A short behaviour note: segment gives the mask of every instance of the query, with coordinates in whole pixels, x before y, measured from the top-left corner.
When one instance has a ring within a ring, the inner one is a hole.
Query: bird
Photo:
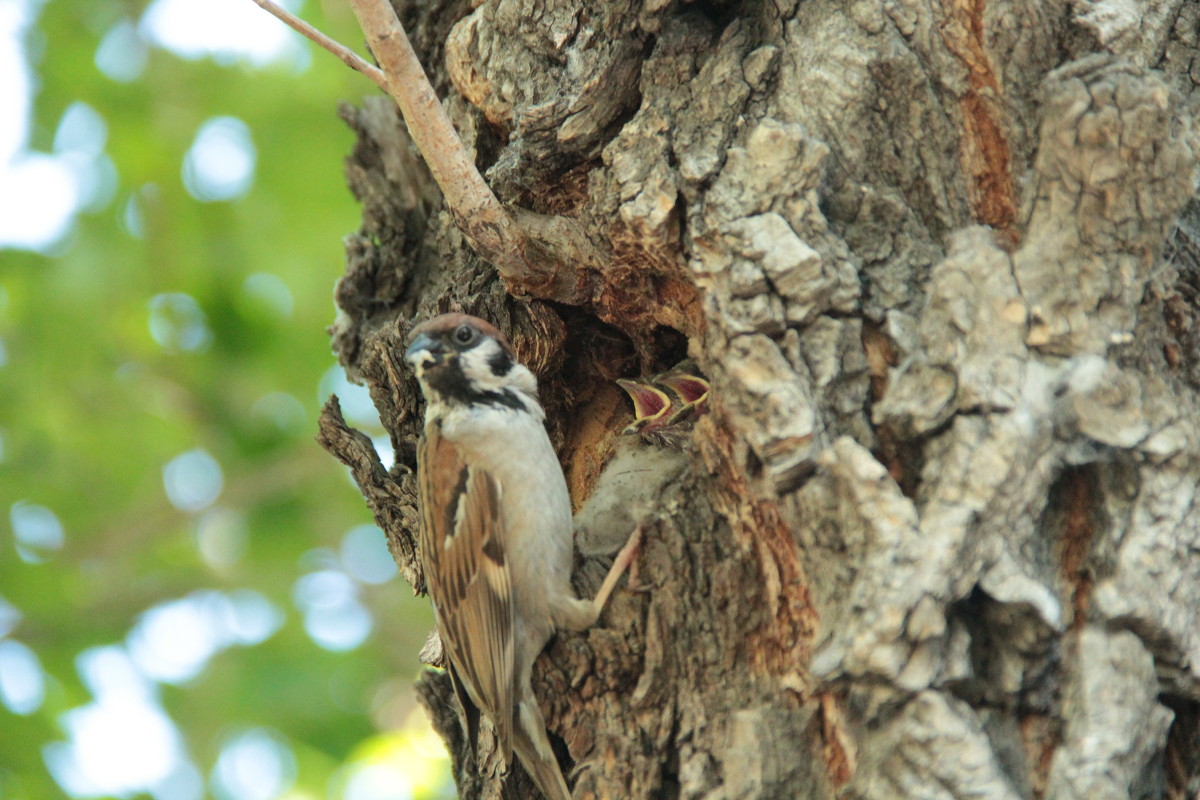
[[[570,583],[574,541],[571,503],[566,480],[547,433],[534,374],[517,359],[506,337],[493,325],[474,316],[450,312],[414,327],[404,356],[416,375],[427,406],[417,457],[420,556],[447,667],[473,747],[477,740],[480,711],[491,722],[506,769],[514,752],[547,800],[570,800],[571,794],[552,748],[531,683],[532,663],[559,628],[581,632],[595,623],[621,575],[635,557],[640,529],[634,529],[592,601],[577,598]]]
[[[680,424],[707,413],[710,390],[710,383],[701,376],[693,374],[694,364],[686,361],[672,369],[653,378],[656,385],[665,386],[677,400],[667,424]]]
[[[615,381],[629,396],[634,403],[635,420],[623,429],[622,434],[639,434],[646,438],[650,438],[653,432],[665,424],[672,412],[672,398],[660,388],[651,383],[628,379],[619,379]]]
[[[694,420],[707,412],[710,387],[708,381],[692,373],[693,364],[685,362],[670,370],[642,380],[619,379],[615,382],[629,395],[634,405],[635,419],[621,431],[627,435],[637,434],[649,443],[679,449],[683,447]]]

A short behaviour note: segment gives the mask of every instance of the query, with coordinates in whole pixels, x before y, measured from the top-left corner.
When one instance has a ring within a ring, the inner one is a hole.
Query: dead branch
[[[580,253],[580,235],[543,237],[538,234],[568,228],[575,234],[573,221],[560,220],[558,226],[544,224],[558,220],[523,211],[522,221],[533,224],[532,229],[516,222],[487,185],[442,106],[392,6],[385,0],[349,0],[380,68],[372,67],[357,55],[269,0],[252,1],[372,80],[391,96],[399,107],[412,138],[444,195],[447,209],[476,252],[495,267],[513,290],[570,304],[584,303],[587,293],[578,276],[575,258],[595,262],[594,246],[585,247],[586,253]]]
[[[387,91],[399,106],[410,133],[444,195],[446,202],[458,225],[480,255],[493,264],[503,276],[519,284],[534,282],[535,275],[526,257],[526,236],[502,206],[480,174],[438,99],[395,11],[387,0],[350,0],[350,4],[387,79]]]

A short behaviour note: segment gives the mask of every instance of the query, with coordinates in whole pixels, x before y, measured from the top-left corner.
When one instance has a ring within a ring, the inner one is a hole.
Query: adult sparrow
[[[505,336],[491,324],[466,314],[445,314],[415,327],[405,356],[415,372],[427,403],[423,436],[418,451],[421,561],[452,683],[463,710],[472,746],[477,740],[479,710],[491,721],[506,766],[514,751],[547,800],[570,800],[571,795],[555,757],[531,685],[532,664],[558,628],[580,631],[594,624],[621,574],[636,553],[637,531],[622,549],[593,601],[577,599],[572,589],[573,533],[571,505],[564,475],[545,428],[534,375],[517,360]]]

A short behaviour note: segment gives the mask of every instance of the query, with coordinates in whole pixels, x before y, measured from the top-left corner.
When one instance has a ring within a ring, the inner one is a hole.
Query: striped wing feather
[[[505,536],[500,482],[486,470],[466,464],[455,445],[442,437],[436,423],[427,426],[418,454],[422,522],[420,542],[426,584],[435,608],[439,631],[456,684],[464,684],[470,697],[488,717],[495,728],[505,763],[511,758],[514,699],[514,609],[510,574],[504,550]]]

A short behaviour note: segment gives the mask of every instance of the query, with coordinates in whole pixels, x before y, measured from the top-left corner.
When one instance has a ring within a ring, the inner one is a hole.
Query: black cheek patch
[[[485,405],[507,408],[520,411],[525,409],[524,405],[511,389],[495,390],[476,390],[463,374],[460,364],[455,361],[441,365],[436,369],[426,371],[424,379],[428,386],[447,401],[467,405]]]
[[[500,349],[488,358],[488,365],[492,372],[497,377],[502,377],[506,375],[511,371],[514,362],[511,356],[503,349]]]

